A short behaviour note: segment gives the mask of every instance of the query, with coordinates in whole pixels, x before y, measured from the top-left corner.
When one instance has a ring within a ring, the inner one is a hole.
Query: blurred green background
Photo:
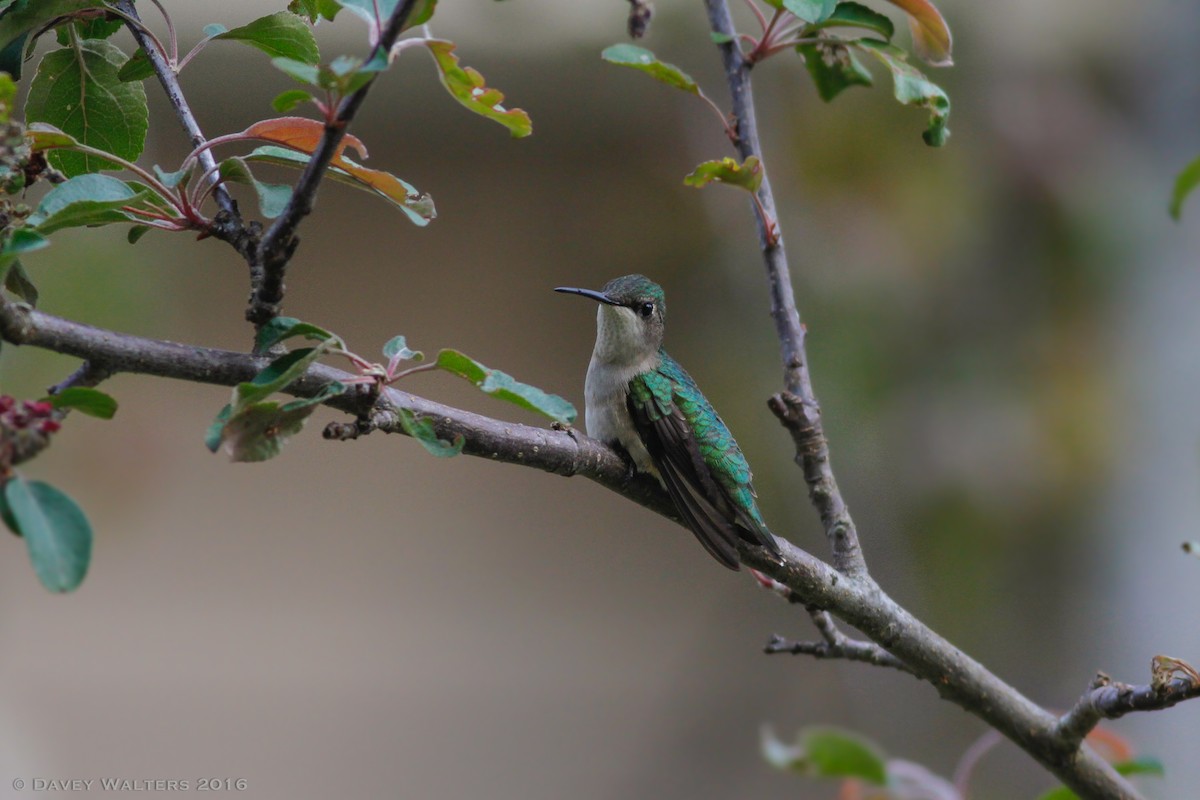
[[[762,723],[786,737],[805,724],[843,724],[946,776],[985,726],[906,676],[870,667],[760,655],[768,635],[812,636],[806,616],[713,564],[687,532],[588,483],[466,458],[436,460],[400,436],[330,444],[319,437],[326,411],[272,463],[231,464],[203,448],[203,432],[229,390],[123,375],[106,385],[123,405],[112,423],[76,417],[26,473],[61,485],[89,511],[97,534],[93,568],[76,595],[55,597],[40,589],[20,541],[9,540],[0,578],[0,764],[11,778],[247,778],[250,797],[557,798],[835,797],[836,786],[773,772],[757,754]],[[1200,5],[1184,2],[944,3],[958,66],[935,74],[954,102],[949,146],[933,151],[920,142],[924,116],[891,100],[889,80],[822,105],[798,60],[783,56],[755,68],[760,120],[836,467],[877,580],[908,608],[1042,705],[1069,707],[1099,668],[1121,681],[1146,682],[1154,653],[1200,661],[1200,564],[1178,548],[1197,535],[1200,362],[1200,201],[1175,225],[1164,210],[1173,175],[1200,149]],[[549,291],[640,271],[665,285],[671,310],[667,347],[696,377],[747,451],[770,526],[818,554],[826,551],[787,439],[763,405],[781,375],[750,210],[741,192],[681,185],[694,163],[730,154],[722,132],[701,102],[598,59],[601,47],[624,39],[625,3],[442,2],[432,29],[534,119],[535,135],[519,142],[446,96],[426,55],[409,51],[373,91],[353,129],[371,148],[370,166],[391,170],[435,197],[440,218],[422,230],[382,203],[337,184],[325,185],[288,274],[287,313],[332,328],[365,355],[399,332],[416,348],[454,347],[578,403],[594,330],[592,307]],[[68,232],[26,262],[50,312],[143,335],[245,350],[246,267],[224,243],[152,233],[131,248],[120,230]],[[292,85],[255,50],[217,42],[184,72],[183,84],[208,135],[238,130],[270,113],[270,98]],[[1199,781],[1200,703],[1111,725],[1168,770],[1142,786],[1152,798],[1184,798]],[[690,72],[721,105],[727,98],[700,1],[660,0],[646,46]],[[1007,743],[978,767],[972,798],[1032,798],[1053,779]],[[0,389],[33,397],[73,369],[72,359],[4,347]],[[238,25],[282,6],[281,2],[190,3],[166,2],[188,47],[207,21]],[[492,415],[542,424],[443,375],[415,375],[405,389]],[[153,117],[144,163],[177,164],[186,147],[155,83],[147,82]],[[364,52],[363,26],[350,16],[318,29],[326,56]]]

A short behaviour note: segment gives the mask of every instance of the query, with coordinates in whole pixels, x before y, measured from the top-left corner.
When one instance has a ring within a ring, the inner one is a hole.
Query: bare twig
[[[312,211],[317,190],[324,174],[338,150],[348,127],[375,81],[374,77],[363,86],[342,100],[334,120],[327,122],[324,133],[306,166],[284,210],[263,235],[252,270],[252,293],[246,317],[258,327],[277,315],[284,291],[283,281],[285,270],[298,242],[295,232],[301,220]],[[404,0],[396,8],[382,29],[370,58],[382,57],[390,51],[416,4],[416,0]]]
[[[165,55],[150,39],[140,20],[132,0],[119,0],[115,5],[116,9],[136,22],[128,22],[127,26],[135,40],[145,53],[193,148],[201,147],[207,140],[197,122],[183,93],[176,74],[166,59]],[[235,202],[223,186],[217,186],[213,193],[223,213],[240,223],[240,219]],[[206,172],[215,168],[216,162],[211,152],[205,151],[200,156],[200,161]],[[171,37],[174,42],[174,32],[172,28]]]
[[[75,387],[83,387],[92,388],[111,377],[111,371],[86,359],[78,368],[62,381],[47,390],[50,395],[58,394],[68,388]]]
[[[819,513],[833,552],[833,565],[846,575],[856,576],[867,572],[853,521],[843,500],[830,465],[828,449],[823,432],[819,407],[811,384],[805,347],[805,328],[801,323],[794,296],[783,238],[778,226],[776,209],[768,174],[764,164],[762,183],[753,203],[771,296],[771,312],[780,344],[786,394],[797,398],[804,413],[805,426],[810,432],[803,445],[797,440],[797,461],[802,467],[812,500]],[[748,64],[734,39],[736,32],[725,0],[705,0],[712,30],[727,40],[719,45],[730,90],[737,137],[736,146],[743,161],[751,156],[762,158]]]
[[[877,666],[894,668],[910,674],[915,674],[907,665],[875,643],[847,637],[837,626],[836,622],[827,611],[809,607],[808,611],[823,640],[819,642],[803,641],[790,641],[774,634],[763,649],[766,654],[776,654],[809,655],[819,659],[842,659],[867,663]]]
[[[1062,741],[1068,745],[1082,741],[1102,719],[1115,719],[1132,712],[1160,710],[1174,706],[1180,702],[1200,696],[1200,679],[1193,668],[1169,670],[1165,675],[1160,669],[1160,656],[1153,661],[1153,681],[1146,685],[1133,685],[1114,681],[1103,673],[1099,673],[1073,707],[1058,720],[1057,729]]]

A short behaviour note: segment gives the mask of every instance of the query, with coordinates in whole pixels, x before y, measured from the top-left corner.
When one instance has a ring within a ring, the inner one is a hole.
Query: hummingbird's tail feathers
[[[685,522],[711,556],[727,568],[736,571],[741,568],[737,550],[738,533],[736,527],[718,511],[704,496],[700,494],[671,466],[670,462],[665,462],[660,468],[660,474],[668,491]]]

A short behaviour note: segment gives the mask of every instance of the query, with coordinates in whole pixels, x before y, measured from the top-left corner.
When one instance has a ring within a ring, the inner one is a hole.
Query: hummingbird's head
[[[592,298],[600,303],[597,318],[597,340],[594,356],[603,361],[618,364],[633,364],[640,363],[655,355],[662,344],[665,326],[665,297],[661,287],[644,276],[635,274],[616,278],[610,281],[599,291],[560,286],[555,291],[576,294]]]

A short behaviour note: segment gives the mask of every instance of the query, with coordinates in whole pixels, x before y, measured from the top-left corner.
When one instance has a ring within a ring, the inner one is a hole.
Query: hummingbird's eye
[[[641,304],[638,310],[640,315],[644,318],[650,317],[654,311],[654,304],[651,302],[646,302]]]

